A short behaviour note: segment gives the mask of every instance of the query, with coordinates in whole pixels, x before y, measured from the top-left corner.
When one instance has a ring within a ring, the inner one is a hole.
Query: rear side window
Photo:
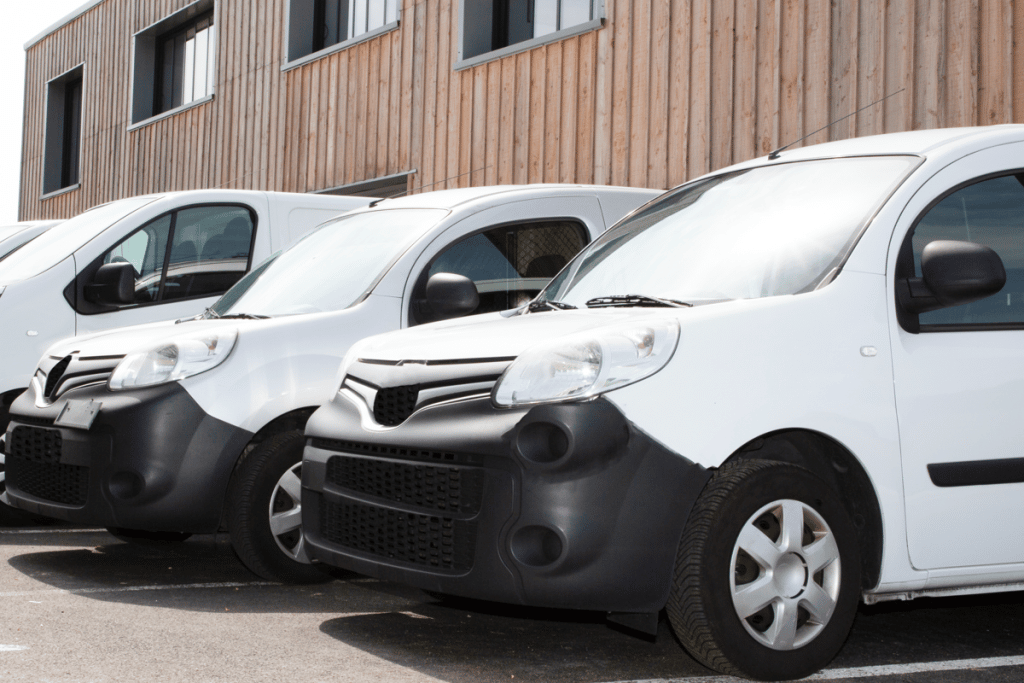
[[[246,207],[213,205],[186,208],[164,215],[143,226],[116,245],[95,265],[118,262],[130,262],[135,270],[135,305],[219,295],[226,291],[245,274],[250,264],[255,227],[254,214]]]
[[[974,242],[993,248],[1002,259],[1007,275],[1007,283],[1000,292],[980,301],[919,314],[921,326],[950,326],[1006,324],[1024,324],[1024,173],[983,180],[964,187],[948,195],[928,210],[916,226],[912,239],[915,275],[921,277],[921,255],[926,245],[935,240],[953,240]]]
[[[452,273],[465,276],[473,281],[480,295],[480,305],[476,313],[494,312],[518,307],[532,299],[587,243],[587,232],[583,226],[573,221],[551,221],[500,226],[463,238],[449,247],[433,260],[418,284],[421,297],[429,277],[438,273]],[[428,322],[429,314],[421,312],[416,315],[416,322]]]

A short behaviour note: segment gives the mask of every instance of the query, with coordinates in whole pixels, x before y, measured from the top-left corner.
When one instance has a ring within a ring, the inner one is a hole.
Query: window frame
[[[582,245],[573,258],[589,246],[594,240],[586,223],[580,216],[552,216],[550,217],[538,217],[500,222],[465,233],[446,243],[424,263],[416,277],[408,305],[407,318],[407,328],[433,322],[434,320],[423,318],[421,308],[425,302],[426,286],[430,271],[436,261],[449,252],[454,246],[474,237],[491,231],[514,226],[521,228],[526,228],[559,223],[570,223],[579,231],[582,238]],[[469,316],[483,314],[474,311]],[[548,283],[552,280],[553,276],[548,279]],[[567,263],[573,260],[569,258]]]
[[[214,0],[198,0],[135,33],[132,42],[130,121],[127,131],[130,132],[211,101],[216,97],[220,44],[217,28],[220,24],[220,4]],[[202,19],[207,13],[211,14],[212,43],[214,48],[208,52],[209,66],[207,95],[156,114],[158,70],[161,60],[157,49],[164,39],[182,30],[187,30],[187,26]]]
[[[916,217],[904,236],[897,257],[893,275],[894,287],[894,299],[897,320],[904,331],[913,334],[926,334],[952,332],[971,332],[1024,330],[1024,322],[960,324],[921,324],[919,314],[907,312],[900,303],[900,286],[910,278],[917,277],[915,269],[913,249],[913,237],[920,223],[936,206],[947,198],[968,187],[995,179],[1007,177],[1024,175],[1024,167],[1002,170],[980,175],[952,186],[931,200]],[[1021,238],[1024,240],[1024,230]]]
[[[243,277],[252,270],[259,226],[259,215],[255,208],[247,204],[239,202],[206,202],[197,204],[191,204],[173,208],[149,219],[120,238],[78,273],[65,290],[64,295],[75,311],[82,315],[94,315],[123,310],[144,308],[159,305],[176,303],[199,299],[222,296],[227,290],[218,294],[202,294],[193,296],[164,300],[163,296],[177,223],[178,214],[183,211],[213,207],[244,209],[248,212],[253,225],[249,252]],[[85,286],[91,283],[96,272],[104,263],[104,259],[107,253],[153,223],[171,215],[171,223],[168,233],[157,296],[155,301],[117,305],[105,305],[88,301],[84,296]]]
[[[288,0],[285,21],[282,72],[286,72],[359,44],[373,39],[397,29],[401,24],[403,11],[402,0],[396,0],[396,19],[376,28],[317,50],[312,36],[315,24],[315,11],[318,0]]]
[[[467,36],[465,28],[466,10],[466,3],[473,0],[459,0],[459,27],[456,60],[452,67],[453,71],[461,71],[485,63],[579,35],[603,28],[607,14],[605,0],[592,0],[591,21],[564,28],[548,34],[489,51],[466,57],[466,40]],[[487,0],[492,6],[492,12],[497,0]]]
[[[81,188],[82,158],[82,131],[86,74],[85,62],[82,62],[47,82],[44,126],[44,156],[41,183],[41,199],[45,200]],[[79,96],[77,117],[77,132],[69,141],[69,131],[66,126],[68,109],[68,86],[79,83]],[[73,141],[77,147],[70,159],[68,146]],[[69,163],[73,158],[74,168],[70,168]]]

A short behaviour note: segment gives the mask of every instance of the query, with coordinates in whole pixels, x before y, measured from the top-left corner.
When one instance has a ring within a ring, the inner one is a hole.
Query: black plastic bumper
[[[82,524],[153,531],[214,532],[219,528],[224,499],[234,463],[253,434],[207,415],[177,382],[126,392],[109,392],[105,386],[82,387],[67,394],[51,406],[37,408],[32,388],[13,403],[6,441],[7,494],[12,506],[25,511]],[[100,401],[103,405],[89,430],[54,426],[54,421],[67,399]]]
[[[667,601],[680,535],[693,504],[709,477],[708,471],[665,448],[636,428],[608,400],[511,410],[496,410],[486,397],[421,409],[396,429],[364,430],[356,406],[341,394],[309,419],[303,470],[303,529],[313,559],[330,565],[447,594],[523,605],[637,613],[657,612]]]

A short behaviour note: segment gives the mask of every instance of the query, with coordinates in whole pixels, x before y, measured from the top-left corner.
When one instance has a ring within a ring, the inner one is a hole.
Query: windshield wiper
[[[222,317],[215,311],[214,311],[212,307],[207,307],[201,317],[209,319],[218,318]]]
[[[529,303],[527,310],[532,313],[543,311],[558,310],[572,310],[576,309],[576,306],[562,302],[544,299],[539,299]]]
[[[587,301],[586,306],[590,308],[603,307],[693,307],[691,303],[670,299],[634,294],[616,295],[594,298]]]
[[[232,314],[218,315],[215,317],[222,319],[249,319],[253,320],[260,319],[268,319],[272,316],[247,313],[236,313]]]

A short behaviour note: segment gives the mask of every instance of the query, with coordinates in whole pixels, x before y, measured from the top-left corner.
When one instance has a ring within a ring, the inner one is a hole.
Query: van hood
[[[190,320],[180,323],[168,321],[112,330],[66,339],[56,343],[47,351],[47,355],[61,358],[74,354],[86,357],[124,356],[135,351],[173,340],[179,336],[207,330],[211,331],[228,327],[239,328],[241,323],[259,321],[227,320],[217,320]]]
[[[600,328],[627,321],[635,321],[639,324],[646,320],[671,318],[689,314],[693,309],[644,308],[618,309],[597,309],[541,312],[524,315],[492,314],[426,325],[372,337],[353,348],[359,360],[382,361],[387,363],[444,361],[449,360],[476,362],[513,359],[535,344],[563,336]]]

